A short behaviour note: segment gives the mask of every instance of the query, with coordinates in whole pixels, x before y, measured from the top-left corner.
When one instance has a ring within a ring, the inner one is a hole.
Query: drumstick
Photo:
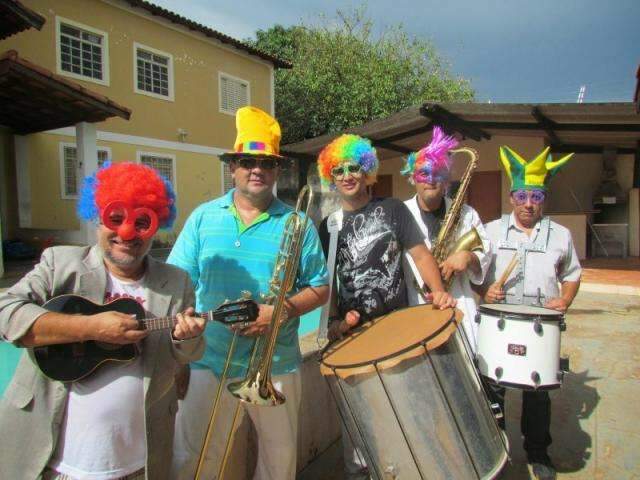
[[[518,252],[516,251],[513,256],[513,257],[501,276],[497,283],[501,290],[503,286],[506,282],[509,276],[517,264],[518,262],[518,257],[517,259]]]

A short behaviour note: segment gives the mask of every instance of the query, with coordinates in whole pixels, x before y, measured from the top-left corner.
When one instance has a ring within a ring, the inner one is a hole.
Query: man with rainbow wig
[[[455,300],[444,290],[437,264],[424,242],[424,238],[407,207],[399,200],[392,198],[371,199],[367,187],[375,183],[378,164],[377,152],[369,140],[352,134],[345,134],[335,139],[321,151],[318,160],[318,171],[322,183],[337,191],[342,208],[324,219],[319,230],[324,249],[327,254],[330,274],[335,273],[337,291],[323,313],[321,336],[329,309],[333,310],[328,329],[329,338],[339,338],[361,322],[370,320],[408,305],[402,262],[403,252],[407,252],[414,261],[422,280],[431,288],[433,306],[444,308],[455,306]],[[344,460],[347,473],[355,478],[367,471],[364,459],[349,441],[349,435],[343,431]]]
[[[131,362],[108,362],[88,376],[69,384],[45,378],[25,352],[0,404],[0,429],[6,439],[0,451],[3,478],[41,478],[59,480],[83,478],[118,479],[169,479],[172,451],[173,426],[178,397],[173,376],[179,365],[202,357],[204,320],[193,316],[194,293],[188,275],[180,269],[153,259],[148,253],[158,228],[170,228],[176,215],[175,198],[171,185],[152,168],[135,163],[115,163],[106,165],[85,180],[78,204],[79,218],[96,224],[97,244],[92,246],[58,246],[46,249],[35,268],[0,297],[0,336],[18,347],[30,347],[91,341],[113,344],[136,344],[140,355]],[[100,304],[119,298],[131,298],[140,303],[150,318],[177,316],[179,322],[173,329],[150,331],[142,329],[135,318],[116,311],[72,315],[48,311],[41,306],[54,296],[76,294]]]
[[[436,126],[433,130],[432,139],[425,147],[407,157],[404,168],[401,172],[415,188],[417,194],[405,202],[415,219],[425,237],[425,244],[431,249],[438,236],[443,220],[453,201],[446,195],[451,179],[452,160],[450,152],[459,144],[454,137],[446,135],[440,127]],[[478,213],[468,205],[464,204],[461,210],[459,224],[454,238],[459,238],[475,228],[483,246],[483,251],[460,251],[449,256],[440,266],[443,278],[446,282],[452,277],[450,291],[464,315],[462,323],[471,348],[475,353],[477,342],[476,304],[470,284],[482,285],[491,261],[491,244],[487,236]],[[407,291],[410,305],[425,303],[421,285],[413,281],[407,281]],[[409,255],[405,255],[403,266],[407,277],[414,279],[415,264]]]
[[[529,162],[507,145],[500,148],[500,161],[511,182],[510,203],[514,211],[486,225],[486,230],[493,246],[492,262],[484,284],[484,300],[488,303],[505,302],[511,304],[539,305],[565,313],[578,293],[581,274],[581,267],[569,230],[544,216],[544,207],[548,192],[548,181],[569,161],[573,153],[553,162],[548,147]],[[524,390],[523,394],[521,428],[530,467],[535,478],[542,479],[555,479],[555,469],[546,450],[552,441],[550,434],[551,406],[548,392],[544,390]],[[517,266],[502,285],[498,281],[515,255],[517,259]],[[499,402],[504,404],[504,388],[493,386]]]

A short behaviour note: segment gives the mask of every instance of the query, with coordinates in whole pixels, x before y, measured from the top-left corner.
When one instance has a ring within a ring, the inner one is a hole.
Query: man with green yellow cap
[[[543,212],[548,189],[548,181],[574,154],[568,155],[556,161],[552,160],[548,147],[532,160],[528,162],[509,147],[503,146],[500,150],[500,160],[511,182],[510,202],[514,211],[486,225],[486,232],[492,243],[493,258],[484,286],[484,300],[488,303],[505,302],[511,304],[539,305],[566,313],[576,295],[580,284],[581,269],[571,235],[568,229],[550,220]],[[551,415],[549,393],[542,390],[524,390],[523,396],[521,428],[524,439],[524,446],[534,478],[545,479],[555,478],[555,470],[546,451],[552,440],[549,432]],[[516,255],[517,260],[516,267],[503,284],[498,280]],[[498,401],[504,405],[504,388],[494,388]]]
[[[232,152],[221,155],[222,161],[228,162],[236,187],[223,196],[201,205],[191,213],[167,261],[188,271],[196,289],[196,311],[209,311],[227,299],[237,299],[247,290],[259,304],[261,295],[268,292],[285,225],[293,209],[274,196],[273,189],[286,159],[279,154],[280,126],[270,115],[254,107],[242,107],[236,113],[237,138]],[[295,284],[285,303],[285,318],[278,334],[273,362],[273,384],[287,398],[284,404],[271,407],[243,405],[258,434],[258,458],[254,478],[269,480],[294,480],[296,471],[298,412],[301,398],[300,355],[298,337],[299,316],[325,303],[328,296],[328,276],[324,256],[315,227],[309,221],[305,234]],[[193,479],[207,427],[208,418],[233,334],[223,325],[213,322],[208,324],[205,332],[207,344],[204,357],[191,365],[191,377],[185,398],[180,404],[176,424],[173,479]],[[227,378],[245,377],[254,338],[267,332],[273,311],[273,305],[260,304],[258,320],[241,329]],[[224,388],[217,422],[205,460],[201,478],[214,478],[226,443],[226,436],[237,400]]]

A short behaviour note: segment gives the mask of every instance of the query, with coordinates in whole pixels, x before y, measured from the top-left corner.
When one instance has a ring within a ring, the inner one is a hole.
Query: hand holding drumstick
[[[505,292],[503,291],[503,287],[518,262],[517,251],[512,258],[510,262],[497,282],[493,283],[489,288],[486,293],[484,297],[485,302],[490,303],[496,303],[502,301],[505,297]]]

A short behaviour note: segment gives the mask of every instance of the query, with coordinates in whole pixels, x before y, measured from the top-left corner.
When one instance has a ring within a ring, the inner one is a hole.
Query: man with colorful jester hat
[[[431,248],[440,231],[441,226],[452,202],[446,195],[450,182],[452,159],[449,152],[458,145],[457,139],[446,135],[439,126],[433,128],[432,141],[420,150],[409,155],[401,172],[415,188],[417,194],[405,202],[415,219],[425,237],[425,244]],[[462,208],[456,239],[475,228],[483,244],[483,251],[460,251],[449,256],[440,266],[443,278],[446,282],[453,275],[450,291],[464,315],[462,322],[468,339],[474,352],[477,344],[477,324],[474,320],[476,313],[476,306],[470,284],[482,285],[491,261],[491,245],[478,214],[473,208],[465,204]],[[416,266],[410,256],[405,254],[403,265],[407,282],[407,292],[410,305],[424,304],[424,297],[419,291],[417,282],[413,281]]]
[[[93,374],[68,385],[41,375],[27,353],[23,355],[12,381],[0,402],[0,428],[5,438],[0,453],[2,478],[74,479],[79,478],[121,479],[169,479],[172,451],[173,425],[177,404],[174,376],[177,366],[199,358],[204,350],[203,331],[204,321],[193,316],[194,293],[188,275],[179,269],[153,259],[147,254],[157,228],[170,228],[175,217],[175,197],[170,184],[149,167],[131,162],[104,166],[84,181],[77,212],[82,220],[96,223],[97,245],[82,247],[61,246],[46,249],[36,267],[0,297],[0,333],[3,339],[21,347],[82,342],[90,340],[114,344],[136,344],[140,354],[135,360],[124,364],[111,362],[100,367]],[[90,315],[71,315],[51,312],[41,307],[50,298],[65,294],[77,294],[98,304],[126,296],[139,302],[150,317],[178,316],[178,324],[171,330],[143,331],[138,321],[129,315],[113,311]]]
[[[285,226],[293,209],[274,196],[273,189],[286,159],[279,154],[280,127],[276,119],[254,107],[242,107],[236,113],[237,136],[233,152],[222,154],[221,159],[229,164],[236,187],[223,196],[201,205],[190,215],[167,260],[189,272],[196,289],[197,308],[206,310],[228,299],[237,299],[247,290],[260,303],[258,320],[241,329],[227,378],[245,377],[255,336],[266,334],[273,312],[273,306],[265,303],[260,295],[268,293]],[[286,302],[286,309],[278,335],[272,369],[274,387],[287,398],[284,404],[267,408],[243,403],[243,408],[254,425],[258,438],[258,456],[254,479],[267,480],[294,480],[296,472],[298,416],[301,397],[301,357],[298,338],[299,316],[325,303],[328,296],[326,265],[315,226],[309,221],[304,237],[295,284]],[[215,322],[206,326],[207,347],[203,359],[191,365],[191,379],[185,399],[181,403],[176,424],[175,460],[173,478],[193,480],[207,428],[207,422],[202,420],[211,410],[233,334],[224,326]],[[225,388],[221,398],[218,431],[213,433],[209,448],[204,457],[202,478],[213,478],[218,470],[237,401]]]
[[[328,328],[328,338],[338,338],[360,323],[383,315],[408,305],[402,262],[403,252],[407,251],[415,263],[422,279],[433,291],[433,304],[440,309],[455,306],[455,300],[444,290],[437,264],[424,242],[424,237],[406,206],[399,200],[393,198],[371,199],[366,187],[375,183],[379,160],[370,140],[348,133],[337,138],[323,149],[318,158],[318,171],[322,182],[338,192],[342,208],[324,219],[319,229],[324,249],[327,253],[330,275],[335,272],[337,291],[323,313],[320,336],[325,336],[329,307],[335,313]],[[348,435],[343,434],[344,458],[348,475],[356,475],[366,468],[362,459],[350,444]]]
[[[528,162],[512,149],[505,146],[500,148],[500,160],[511,182],[510,202],[514,212],[486,225],[486,230],[493,246],[493,258],[484,286],[486,292],[484,298],[487,303],[503,302],[528,305],[541,303],[544,307],[566,312],[578,292],[581,274],[581,269],[576,251],[569,230],[544,216],[544,205],[548,192],[548,182],[561,167],[568,162],[572,154],[553,162],[548,148]],[[521,427],[524,438],[524,445],[534,476],[542,479],[555,478],[555,471],[546,450],[552,440],[549,432],[551,415],[549,394],[545,391],[523,391],[523,399]],[[517,267],[502,287],[496,282],[516,254],[518,260]],[[504,402],[504,389],[496,389],[499,401]]]

